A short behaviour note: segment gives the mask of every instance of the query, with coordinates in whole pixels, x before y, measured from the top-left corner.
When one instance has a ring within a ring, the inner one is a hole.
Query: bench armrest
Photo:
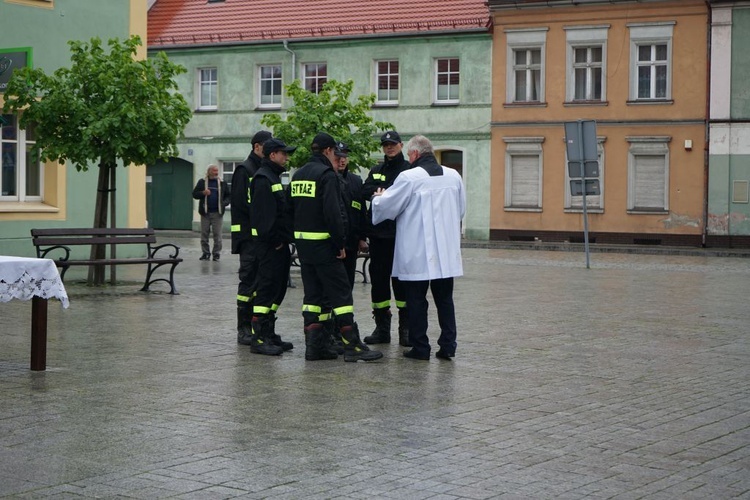
[[[169,258],[177,258],[179,254],[180,247],[170,243],[165,243],[167,244],[162,244],[157,246],[153,246],[149,245],[149,258],[156,258],[156,253],[165,248],[171,247],[175,253],[168,254]],[[168,252],[170,250],[164,250]]]
[[[55,251],[62,250],[64,251],[63,256],[53,260],[60,262],[64,262],[69,260],[71,251],[69,247],[62,245],[57,245],[46,248],[37,247],[37,258],[51,258],[53,257],[48,257],[48,253]]]

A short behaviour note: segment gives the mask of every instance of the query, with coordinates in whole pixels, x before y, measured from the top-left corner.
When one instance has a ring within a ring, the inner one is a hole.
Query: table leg
[[[48,303],[47,299],[34,296],[32,300],[31,345],[31,364],[30,369],[33,371],[42,371],[46,370],[47,326],[47,321]]]

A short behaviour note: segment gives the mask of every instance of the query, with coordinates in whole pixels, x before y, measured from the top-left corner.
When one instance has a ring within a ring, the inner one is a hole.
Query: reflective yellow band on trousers
[[[389,300],[377,303],[372,303],[372,307],[374,310],[377,309],[382,309],[389,308],[390,306],[390,302]]]
[[[321,306],[319,306],[308,304],[303,304],[302,309],[303,312],[307,312],[320,313],[322,310]]]
[[[395,300],[397,308],[401,309],[406,308],[407,304],[406,301],[401,301]]]
[[[255,291],[252,296],[237,295],[236,298],[237,301],[246,302],[248,302],[257,295],[256,294]]]
[[[332,314],[330,313],[326,313],[324,314],[320,314],[319,317],[319,321],[326,321],[332,318]]]
[[[253,313],[264,314],[268,314],[271,312],[271,308],[262,306],[257,306],[257,305],[253,307]]]
[[[297,239],[310,240],[323,240],[328,239],[331,237],[329,233],[307,232],[301,232],[295,231],[293,236]]]
[[[353,306],[341,306],[343,307],[335,308],[333,310],[333,314],[339,316],[345,314],[353,314],[354,310]]]

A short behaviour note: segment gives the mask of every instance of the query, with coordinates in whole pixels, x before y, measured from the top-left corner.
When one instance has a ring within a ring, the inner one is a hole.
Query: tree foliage
[[[126,40],[112,39],[108,41],[109,51],[105,50],[99,38],[92,38],[90,42],[70,41],[72,66],[61,68],[48,76],[43,70],[28,67],[17,70],[9,82],[5,95],[4,112],[21,112],[20,125],[25,128],[30,122],[36,125],[36,146],[44,160],[70,161],[79,170],[87,171],[90,162],[114,166],[119,158],[125,164],[152,164],[158,159],[177,155],[176,141],[192,116],[190,108],[176,89],[175,76],[186,71],[183,67],[170,62],[163,52],[150,59],[138,60],[134,59],[141,37],[133,36]]]
[[[380,143],[377,138],[378,132],[392,129],[393,125],[387,122],[375,121],[368,114],[375,100],[375,94],[359,95],[354,103],[350,99],[353,87],[353,81],[341,82],[334,80],[329,80],[318,94],[305,90],[298,79],[285,87],[286,93],[294,102],[284,117],[277,113],[265,114],[260,122],[274,130],[274,135],[290,145],[298,148],[290,158],[289,165],[293,168],[299,167],[308,161],[311,153],[310,148],[314,136],[320,132],[326,132],[339,141],[345,142],[351,150],[349,154],[349,168],[356,171],[361,167],[370,168],[375,162],[370,153],[380,150]]]

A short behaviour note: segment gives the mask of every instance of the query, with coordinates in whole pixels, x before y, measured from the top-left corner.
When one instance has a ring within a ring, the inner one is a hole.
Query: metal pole
[[[585,169],[583,137],[583,122],[579,119],[577,122],[579,142],[580,174],[582,186],[583,220],[584,218],[584,244],[585,250],[586,268],[590,269],[589,245],[588,230],[587,207],[585,176]]]

